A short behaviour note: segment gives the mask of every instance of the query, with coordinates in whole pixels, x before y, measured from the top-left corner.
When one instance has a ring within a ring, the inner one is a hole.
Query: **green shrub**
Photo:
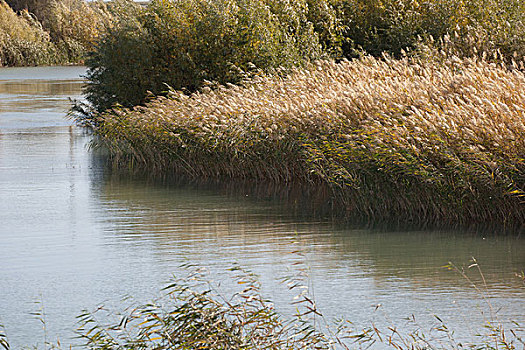
[[[280,67],[291,67],[322,55],[318,36],[314,31],[314,26],[308,19],[307,1],[241,0],[155,0],[144,9],[130,4],[120,7],[118,16],[120,20],[101,41],[87,61],[88,77],[87,100],[100,112],[118,103],[128,107],[143,103],[149,91],[156,95],[168,90],[167,84],[174,89],[197,90],[207,81],[222,83],[238,83],[255,68],[263,70]]]
[[[487,0],[483,1],[462,2],[454,5],[453,30],[450,31],[450,41],[449,46],[454,49],[456,54],[465,57],[476,55],[498,56],[507,62],[516,57],[520,60],[525,57],[525,2],[518,0]]]

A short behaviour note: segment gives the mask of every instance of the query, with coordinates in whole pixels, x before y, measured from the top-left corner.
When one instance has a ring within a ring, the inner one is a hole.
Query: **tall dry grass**
[[[39,22],[27,11],[23,11],[18,15],[2,0],[0,0],[0,66],[33,65],[54,63],[50,57],[55,53],[55,48],[51,41],[48,33],[44,31]]]
[[[52,0],[42,12],[42,16],[40,19],[44,27],[49,33],[52,41],[58,48],[61,60],[65,62],[82,62],[87,56],[87,52],[94,50],[96,48],[96,44],[116,20],[111,12],[112,2],[108,5],[102,1],[92,1],[88,2],[81,0]]]
[[[94,49],[97,42],[115,20],[111,7],[116,7],[127,0],[113,2],[109,5],[101,1],[67,0],[31,1],[8,1],[0,0],[0,66],[22,66],[64,64],[81,64],[89,51]]]
[[[116,110],[102,115],[96,123],[99,144],[108,147],[115,160],[133,166],[203,178],[238,178],[281,183],[299,182],[328,186],[341,209],[353,216],[423,222],[492,222],[523,227],[525,220],[524,200],[525,176],[525,75],[518,69],[512,69],[478,59],[463,59],[444,55],[433,60],[376,58],[366,57],[350,62],[321,61],[307,69],[297,69],[288,76],[262,75],[240,87],[230,86],[188,95],[173,91],[168,98],[160,98],[143,107]]]

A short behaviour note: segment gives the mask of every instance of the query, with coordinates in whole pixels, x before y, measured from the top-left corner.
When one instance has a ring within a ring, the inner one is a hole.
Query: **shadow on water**
[[[65,95],[69,96],[77,94],[84,84],[82,81],[76,80],[58,80],[54,81],[38,80],[28,80],[20,82],[14,81],[0,82],[0,94],[21,95],[45,95],[56,96]]]
[[[298,219],[304,220],[325,221],[344,226],[379,231],[396,232],[417,231],[453,231],[467,235],[477,235],[481,237],[509,235],[521,238],[525,233],[525,224],[518,227],[511,227],[499,224],[473,223],[460,225],[418,222],[388,221],[351,216],[345,211],[344,206],[339,205],[330,188],[321,185],[281,184],[258,182],[247,180],[217,180],[193,179],[166,174],[151,174],[143,170],[131,170],[112,166],[108,157],[104,155],[99,157],[108,171],[107,181],[120,183],[139,184],[155,188],[184,188],[207,192],[213,191],[219,195],[234,199],[246,200],[251,203],[262,204],[266,202],[274,203],[272,209]]]

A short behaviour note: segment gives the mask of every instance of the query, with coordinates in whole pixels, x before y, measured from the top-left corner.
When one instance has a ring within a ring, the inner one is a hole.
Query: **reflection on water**
[[[472,232],[446,231],[400,231],[369,229],[334,224],[327,221],[298,221],[296,216],[282,211],[283,203],[251,197],[252,189],[229,196],[219,189],[212,190],[185,186],[170,188],[169,183],[157,184],[111,176],[99,186],[101,204],[110,215],[101,217],[101,222],[106,228],[108,244],[120,245],[124,240],[131,248],[147,244],[160,259],[184,261],[184,258],[226,268],[235,260],[264,276],[269,270],[282,277],[292,261],[297,258],[289,252],[296,249],[306,256],[314,285],[323,286],[315,289],[317,298],[330,316],[352,315],[353,320],[364,322],[369,319],[371,306],[381,302],[391,315],[399,317],[417,314],[439,313],[460,325],[463,312],[458,312],[459,303],[475,314],[474,307],[482,306],[476,291],[464,277],[443,267],[449,262],[454,262],[459,268],[469,265],[472,256],[479,261],[494,303],[501,307],[500,314],[519,320],[524,320],[525,308],[516,308],[516,303],[524,307],[525,286],[514,274],[525,267],[525,241],[515,236],[485,236]],[[479,272],[475,269],[466,269],[467,276],[474,282],[483,285]],[[468,316],[481,321],[480,313]],[[516,301],[505,305],[509,298]]]
[[[90,136],[72,125],[63,115],[69,104],[68,97],[78,98],[82,83],[78,76],[83,72],[78,66],[61,69],[46,68],[0,71],[0,271],[0,317],[15,348],[42,342],[39,323],[28,314],[39,309],[34,300],[41,300],[45,308],[49,340],[54,340],[59,333],[63,344],[71,334],[76,316],[83,308],[95,308],[100,302],[117,306],[122,295],[131,294],[138,300],[150,300],[172,275],[181,273],[180,264],[190,262],[209,267],[218,276],[235,261],[259,274],[267,295],[285,312],[291,312],[290,295],[278,279],[298,271],[293,262],[302,261],[307,265],[317,301],[327,317],[344,316],[362,326],[371,320],[384,325],[386,315],[398,325],[404,325],[403,318],[413,314],[427,328],[436,313],[461,334],[470,335],[487,315],[485,302],[463,277],[441,267],[450,261],[465,267],[473,255],[483,268],[491,303],[501,319],[513,319],[525,325],[525,285],[513,274],[525,269],[525,239],[514,236],[483,235],[478,232],[372,229],[359,225],[338,225],[303,210],[310,207],[301,190],[243,186],[227,187],[178,183],[174,181],[157,181],[111,173],[101,157],[86,151]],[[476,283],[481,280],[472,268],[466,272]],[[330,206],[321,200],[316,206]]]
[[[83,83],[84,82],[77,80],[50,81],[34,80],[21,81],[23,82],[13,81],[3,81],[0,85],[0,93],[3,98],[8,98],[8,95],[16,95],[16,100],[20,98],[29,98],[30,96],[41,95],[46,95],[55,97],[56,100],[63,100],[60,95],[77,95],[80,87],[82,87]]]

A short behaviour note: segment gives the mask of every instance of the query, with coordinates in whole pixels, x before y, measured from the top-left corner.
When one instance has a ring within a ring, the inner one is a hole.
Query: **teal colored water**
[[[465,278],[442,267],[451,261],[460,267],[467,266],[474,256],[481,266],[486,280],[485,287],[475,269],[467,270],[467,275],[486,293],[496,317],[502,321],[513,320],[525,325],[525,284],[515,274],[525,270],[525,238],[514,235],[492,235],[480,230],[402,230],[390,228],[372,229],[356,223],[341,225],[312,215],[303,209],[302,197],[292,189],[268,189],[244,185],[198,185],[115,173],[106,165],[103,156],[88,150],[90,135],[65,118],[71,98],[81,98],[83,67],[44,67],[0,70],[0,319],[14,348],[24,345],[43,344],[44,337],[41,325],[30,313],[44,306],[48,340],[70,344],[77,315],[85,308],[93,309],[102,303],[118,308],[124,295],[132,295],[136,300],[147,301],[159,295],[159,290],[173,276],[184,275],[179,265],[190,262],[207,267],[214,278],[221,281],[226,294],[232,289],[224,271],[235,262],[257,273],[263,284],[263,291],[286,314],[292,313],[291,294],[279,280],[307,268],[312,289],[320,309],[328,319],[343,316],[362,326],[393,323],[401,327],[412,314],[425,330],[430,328],[435,313],[462,337],[470,338],[491,315],[487,303]]]

